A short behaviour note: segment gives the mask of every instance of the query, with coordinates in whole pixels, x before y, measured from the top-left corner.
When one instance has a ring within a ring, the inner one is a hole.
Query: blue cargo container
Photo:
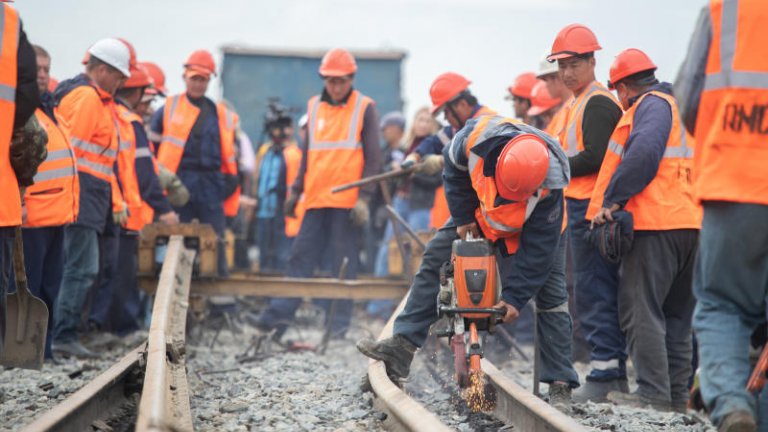
[[[270,98],[279,98],[281,104],[294,110],[294,122],[305,112],[308,99],[322,91],[323,84],[317,72],[324,51],[293,51],[246,48],[226,45],[223,49],[223,64],[221,75],[223,98],[229,101],[240,115],[243,128],[257,147],[263,140],[263,119]],[[356,88],[376,101],[380,115],[393,110],[402,110],[403,104],[401,93],[402,63],[406,56],[404,51],[354,51],[358,66],[355,82]]]

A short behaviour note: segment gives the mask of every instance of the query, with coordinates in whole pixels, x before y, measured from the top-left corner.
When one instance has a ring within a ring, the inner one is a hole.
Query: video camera
[[[291,109],[280,104],[280,98],[269,98],[267,111],[264,118],[264,124],[265,132],[269,133],[270,130],[277,128],[281,129],[292,125],[293,121],[291,115]]]

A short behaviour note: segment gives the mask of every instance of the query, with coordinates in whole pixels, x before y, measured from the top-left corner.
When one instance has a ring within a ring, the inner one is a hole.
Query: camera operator
[[[259,147],[254,177],[256,185],[255,194],[257,202],[256,217],[256,240],[259,251],[260,271],[284,271],[288,247],[288,239],[286,233],[286,224],[291,225],[296,224],[296,218],[285,218],[283,208],[289,184],[293,182],[298,172],[302,156],[301,151],[293,137],[293,122],[288,109],[271,100],[265,117],[265,133],[269,140]]]

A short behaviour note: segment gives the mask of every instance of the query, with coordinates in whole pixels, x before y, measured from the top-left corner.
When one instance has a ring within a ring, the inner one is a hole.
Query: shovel
[[[6,296],[7,309],[4,342],[0,364],[18,368],[39,370],[43,367],[44,352],[49,315],[47,307],[43,300],[36,297],[29,291],[27,281],[25,269],[21,227],[16,227],[13,261],[17,291]]]

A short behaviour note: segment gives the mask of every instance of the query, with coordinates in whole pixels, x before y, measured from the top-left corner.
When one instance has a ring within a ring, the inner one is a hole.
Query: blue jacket
[[[436,134],[431,135],[423,140],[414,151],[422,157],[433,154],[441,154],[444,148],[447,144],[452,139],[456,132],[452,126],[448,125],[443,127],[443,129]],[[474,117],[479,110],[483,108],[483,105],[477,105],[473,110],[470,117]]]
[[[498,155],[508,140],[522,133],[532,133],[544,139],[550,151],[550,167],[542,187],[549,189],[550,193],[536,204],[535,208],[523,226],[518,249],[513,255],[507,254],[503,241],[498,241],[496,246],[506,258],[498,262],[503,267],[502,297],[504,301],[520,310],[546,282],[549,277],[553,260],[559,249],[564,211],[562,190],[570,180],[568,160],[558,142],[543,132],[527,125],[507,123],[491,138],[474,146],[472,152],[484,159],[484,175],[494,177]],[[443,175],[446,195],[452,218],[457,226],[475,222],[475,211],[479,205],[479,200],[473,188],[467,167],[466,142],[478,120],[472,119],[456,135],[450,145],[444,149],[445,166]],[[497,204],[510,202],[498,196]]]
[[[624,153],[621,161],[613,175],[604,195],[603,207],[609,208],[614,204],[619,204],[622,208],[629,199],[643,191],[646,187],[655,177],[664,154],[672,125],[672,113],[670,104],[660,97],[649,95],[643,99],[636,109],[634,114],[632,130],[624,146]],[[646,90],[653,90],[672,95],[671,83],[660,83]],[[630,106],[640,98],[642,94],[630,99]]]

